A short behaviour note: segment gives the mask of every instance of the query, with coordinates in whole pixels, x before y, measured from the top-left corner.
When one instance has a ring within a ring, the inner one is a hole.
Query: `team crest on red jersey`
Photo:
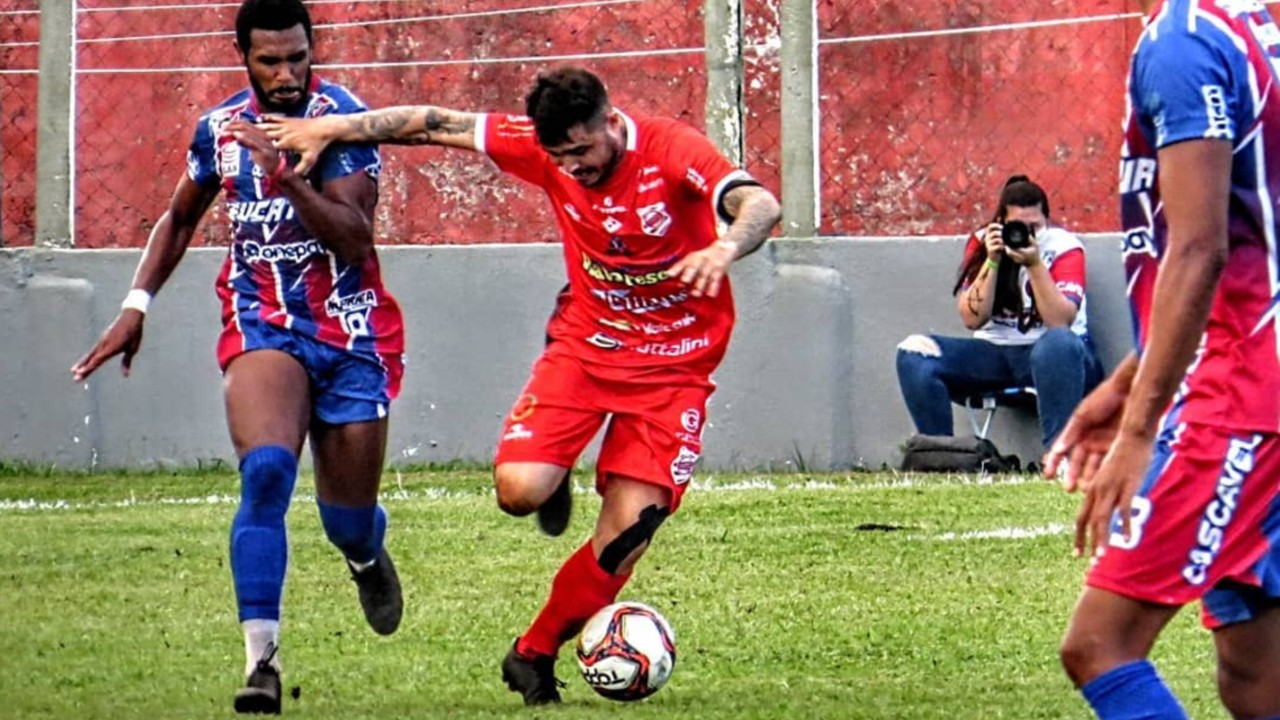
[[[642,207],[636,211],[640,218],[643,232],[648,235],[659,237],[665,236],[672,223],[672,219],[666,208],[665,202],[660,202]]]

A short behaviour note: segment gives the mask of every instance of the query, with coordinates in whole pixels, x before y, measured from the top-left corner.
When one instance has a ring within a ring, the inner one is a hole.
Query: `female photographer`
[[[918,433],[929,435],[953,435],[952,403],[975,393],[1015,386],[1033,386],[1037,392],[1038,411],[1046,449],[1085,394],[1102,379],[1103,372],[1086,326],[1084,247],[1076,236],[1049,223],[1049,201],[1043,189],[1023,175],[1011,176],[1002,189],[993,222],[970,235],[953,292],[961,319],[974,333],[973,338],[911,335],[897,347],[897,369],[901,391]]]

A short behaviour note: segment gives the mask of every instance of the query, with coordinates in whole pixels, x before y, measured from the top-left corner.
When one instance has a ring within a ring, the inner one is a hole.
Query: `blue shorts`
[[[297,360],[304,368],[310,380],[312,415],[328,425],[340,425],[377,420],[387,417],[390,400],[391,373],[377,355],[367,356],[336,347],[276,325],[242,316],[233,328],[224,329],[223,338],[219,348],[219,361],[224,372],[233,359],[244,353],[267,349],[285,352]],[[237,347],[228,350],[228,335],[234,335]]]

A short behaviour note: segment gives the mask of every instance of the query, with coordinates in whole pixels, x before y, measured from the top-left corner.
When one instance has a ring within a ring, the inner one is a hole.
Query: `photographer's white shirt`
[[[1079,308],[1070,329],[1078,335],[1085,335],[1087,331],[1085,258],[1083,244],[1074,234],[1058,227],[1050,226],[1036,236],[1042,260],[1059,290]],[[995,315],[983,326],[974,332],[974,337],[1002,345],[1017,345],[1034,343],[1046,330],[1038,311],[1034,305],[1027,270],[1019,268],[1019,283],[1023,296],[1023,312],[1019,315],[1007,312]],[[979,233],[985,232],[985,227],[970,235],[966,251],[966,257],[983,245]]]

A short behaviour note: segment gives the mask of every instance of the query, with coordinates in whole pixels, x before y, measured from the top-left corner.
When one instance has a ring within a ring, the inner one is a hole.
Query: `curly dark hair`
[[[289,29],[299,24],[303,26],[308,43],[312,44],[312,21],[307,9],[300,0],[245,0],[238,11],[236,19],[236,37],[240,50],[247,54],[250,48],[252,30],[256,29],[276,31]]]
[[[539,142],[546,147],[561,145],[568,142],[570,129],[581,124],[592,130],[606,118],[610,105],[606,89],[599,77],[581,67],[566,66],[538,73],[533,87],[526,96],[526,115],[532,119]]]

